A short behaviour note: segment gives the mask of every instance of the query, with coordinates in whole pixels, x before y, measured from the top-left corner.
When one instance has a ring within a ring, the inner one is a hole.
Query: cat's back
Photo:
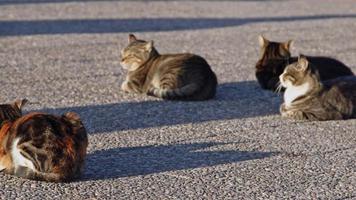
[[[340,89],[341,90],[346,91],[352,93],[356,93],[356,76],[346,76],[342,77],[339,77],[334,79],[323,81],[323,85],[327,88],[331,88],[335,87]]]
[[[356,104],[356,76],[343,76],[345,77],[340,77],[335,79],[324,81],[323,82],[324,87],[325,89],[328,93],[329,98],[330,98],[330,94],[333,98],[338,99],[344,97],[352,101],[355,106]]]
[[[44,113],[38,112],[35,112],[24,115],[15,122],[15,125],[18,130],[18,134],[24,134],[28,131],[34,132],[31,134],[39,133],[45,130],[46,129],[60,130],[61,128],[62,123],[59,117],[52,115]],[[60,132],[58,131],[53,131],[56,132]]]
[[[310,62],[316,66],[319,72],[321,80],[327,80],[336,78],[342,76],[346,76],[353,75],[353,73],[350,68],[340,61],[336,59],[331,57],[315,56],[307,56],[307,58]]]
[[[83,139],[83,142],[85,142],[87,133],[82,123],[77,115],[73,118],[67,117],[68,114],[60,116],[44,113],[38,112],[34,112],[25,115],[20,118],[16,120],[14,126],[16,130],[16,136],[21,136],[28,139],[33,139],[33,137],[43,137],[48,139],[44,141],[54,144],[53,142],[65,139],[66,138],[71,138],[75,143],[76,137]]]
[[[205,67],[210,67],[206,60],[202,57],[201,56],[189,53],[182,53],[180,54],[165,54],[160,56],[156,64],[160,66],[165,68],[168,67],[202,67],[207,68]]]

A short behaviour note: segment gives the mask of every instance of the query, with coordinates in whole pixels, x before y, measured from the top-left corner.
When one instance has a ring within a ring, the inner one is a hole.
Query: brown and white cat
[[[143,40],[138,40],[134,35],[130,34],[128,46],[121,51],[121,64],[128,72],[126,79],[121,86],[122,90],[127,92],[142,93],[169,100],[205,100],[213,98],[216,92],[217,80],[216,76],[209,65],[204,58],[196,55],[186,53],[184,54],[172,54],[160,55],[153,45],[153,41],[148,42]]]
[[[290,48],[292,44],[291,40],[282,43],[278,42],[270,41],[263,37],[264,36],[259,36],[259,42],[261,50],[261,56],[255,67],[256,69],[255,75],[260,85],[263,89],[267,89],[275,91],[277,90],[278,83],[279,81],[279,77],[283,72],[285,68],[288,64],[296,62],[299,59],[296,57],[291,57]],[[318,70],[322,81],[332,79],[343,76],[353,75],[353,73],[346,65],[339,61],[333,58],[327,57],[322,57],[306,56],[309,62],[313,63]]]
[[[321,82],[317,68],[313,64],[309,62],[305,56],[300,56],[298,62],[288,65],[280,77],[281,85],[286,88],[284,95],[284,103],[281,105],[280,110],[282,116],[300,120],[336,120],[347,119],[356,117],[356,76],[349,76],[341,77],[331,80]]]
[[[58,116],[42,113],[30,113],[22,116],[21,109],[28,100],[23,100],[17,101],[13,104],[6,104],[0,105],[0,170],[10,174],[29,179],[53,182],[66,182],[75,179],[81,174],[86,154],[86,150],[88,143],[87,133],[78,115],[72,112],[67,113],[62,116]]]

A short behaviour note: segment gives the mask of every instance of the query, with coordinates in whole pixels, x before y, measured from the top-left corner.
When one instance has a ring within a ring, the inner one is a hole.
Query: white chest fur
[[[293,101],[297,98],[301,96],[306,94],[310,89],[309,83],[304,83],[304,84],[297,86],[289,86],[286,90],[284,94],[284,101],[286,106],[290,106]]]

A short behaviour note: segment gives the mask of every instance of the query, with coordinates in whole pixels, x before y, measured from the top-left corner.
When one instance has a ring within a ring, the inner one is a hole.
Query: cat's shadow
[[[89,154],[86,160],[88,164],[86,167],[84,175],[79,181],[105,180],[106,179],[144,175],[147,175],[157,173],[206,167],[222,164],[232,163],[257,159],[261,159],[276,155],[279,152],[264,152],[250,151],[228,150],[222,150],[224,145],[228,145],[230,144],[222,143],[205,142],[203,143],[181,144],[150,146],[135,147],[117,148],[106,150],[99,150]],[[98,163],[93,165],[92,163]]]
[[[41,111],[57,114],[63,114],[64,112],[73,111],[79,113],[89,133],[92,134],[125,130],[173,125],[192,123],[198,123],[217,120],[224,120],[255,117],[277,114],[279,106],[281,102],[281,97],[275,93],[261,89],[256,81],[244,81],[240,82],[223,83],[218,86],[216,98],[212,100],[195,102],[171,101],[165,101],[157,100],[137,102],[129,102],[99,105],[93,105],[74,107],[70,107],[50,109],[42,109]]]

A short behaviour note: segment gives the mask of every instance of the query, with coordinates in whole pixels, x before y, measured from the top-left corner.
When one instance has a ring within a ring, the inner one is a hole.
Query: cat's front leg
[[[298,120],[302,120],[306,119],[304,113],[302,111],[296,110],[291,110],[286,107],[285,103],[283,103],[280,107],[280,112],[282,116],[283,117],[290,118]]]
[[[121,89],[126,92],[131,93],[141,93],[141,91],[138,85],[131,81],[129,81],[125,80],[121,85]]]
[[[121,85],[121,90],[125,91],[126,92],[130,92],[129,86],[128,85],[128,81],[125,80]]]

